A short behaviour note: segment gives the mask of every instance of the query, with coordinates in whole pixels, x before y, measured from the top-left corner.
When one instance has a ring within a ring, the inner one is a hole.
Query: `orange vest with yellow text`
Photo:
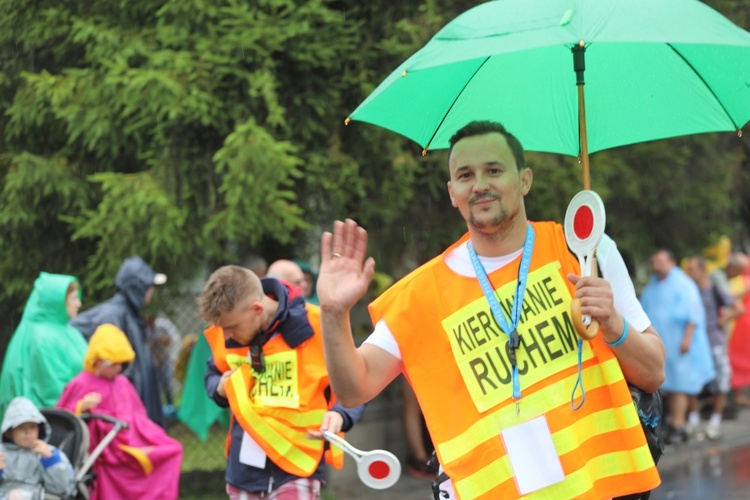
[[[442,466],[452,480],[455,493],[462,499],[511,499],[520,497],[500,432],[545,414],[551,436],[565,476],[564,480],[528,494],[523,498],[604,499],[654,489],[660,481],[626,382],[614,354],[598,335],[593,341],[583,343],[582,377],[587,399],[578,411],[571,408],[571,394],[578,376],[577,337],[569,314],[573,286],[566,278],[567,273],[580,273],[577,260],[568,250],[560,224],[533,223],[536,237],[518,331],[522,339],[517,355],[522,395],[518,415],[512,395],[511,372],[506,350],[507,336],[497,325],[477,279],[457,275],[444,263],[444,256],[469,240],[468,234],[439,256],[410,274],[369,305],[373,323],[383,319],[399,344],[406,375],[415,391]],[[516,289],[520,258],[488,275],[507,319]],[[580,390],[576,392],[576,404],[580,403]]]
[[[274,335],[263,346],[266,368],[263,374],[254,373],[248,358],[249,347],[226,348],[222,329],[214,324],[203,332],[212,350],[214,362],[220,372],[236,369],[227,381],[225,388],[233,417],[259,445],[273,462],[286,472],[301,477],[308,477],[314,473],[324,453],[324,440],[307,438],[307,430],[319,430],[324,415],[336,401],[332,394],[326,398],[329,380],[324,361],[319,307],[306,303],[307,315],[315,334],[294,349],[288,346],[281,334]],[[334,446],[325,452],[327,462],[337,468],[343,467],[343,452]]]

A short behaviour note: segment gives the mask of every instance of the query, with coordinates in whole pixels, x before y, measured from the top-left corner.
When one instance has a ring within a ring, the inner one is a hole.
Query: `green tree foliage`
[[[245,252],[273,249],[266,257],[294,256],[315,257],[319,234],[335,218],[353,216],[371,231],[371,249],[380,270],[398,276],[436,254],[466,228],[446,197],[447,159],[442,151],[422,156],[420,147],[391,132],[358,122],[345,126],[344,119],[389,72],[420,47],[449,20],[478,2],[437,0],[403,2],[344,0],[238,0],[22,1],[0,0],[0,253],[0,314],[9,319],[0,329],[7,336],[39,271],[74,273],[83,280],[85,302],[90,305],[111,292],[114,275],[123,257],[137,252],[177,283],[204,266],[239,260]],[[698,250],[715,235],[731,230],[748,192],[740,166],[749,156],[743,142],[727,135],[648,143],[592,156],[592,184],[607,202],[610,232],[634,258],[642,258],[656,244],[685,252]],[[536,181],[528,202],[531,217],[562,219],[568,200],[580,187],[580,167],[574,158],[529,154]],[[746,28],[750,15],[742,1],[719,0],[711,3]]]

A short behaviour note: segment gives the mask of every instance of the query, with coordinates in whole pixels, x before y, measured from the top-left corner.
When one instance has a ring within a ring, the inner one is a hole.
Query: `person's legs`
[[[409,383],[403,378],[402,383],[403,423],[408,452],[406,472],[416,477],[433,478],[436,474],[427,467],[427,463],[429,459],[429,454],[426,448],[423,430],[422,412],[415,394]]]
[[[699,403],[699,399],[697,395],[695,396],[688,396],[688,411],[687,422],[685,426],[685,429],[688,435],[692,437],[698,433],[700,425]]]
[[[721,430],[720,430],[723,414],[726,404],[727,396],[723,393],[715,395],[714,403],[709,421],[706,427],[706,434],[709,439],[718,439],[721,434]]]
[[[689,404],[689,397],[687,394],[673,393],[670,398],[669,403],[670,412],[672,419],[672,424],[676,429],[684,428],[686,421],[686,415]]]
[[[268,496],[268,500],[316,500],[320,499],[321,487],[321,481],[305,478],[301,478],[296,480],[288,482],[284,484]]]
[[[228,483],[226,483],[225,491],[230,500],[254,500],[261,497],[255,495],[251,493],[240,489]]]
[[[730,385],[731,377],[731,368],[726,347],[721,345],[713,346],[714,359],[717,372],[717,394],[715,395],[710,419],[706,429],[707,436],[711,439],[718,439],[721,433],[720,428],[727,401],[727,395],[731,389]]]
[[[688,409],[689,397],[687,394],[671,393],[668,401],[671,418],[671,425],[672,429],[668,436],[668,441],[672,443],[687,441],[687,434],[685,429],[686,421],[686,414]]]
[[[226,492],[231,500],[319,500],[321,491],[321,481],[315,479],[301,478],[286,483],[270,492],[253,493],[242,490],[228,483],[226,485]]]

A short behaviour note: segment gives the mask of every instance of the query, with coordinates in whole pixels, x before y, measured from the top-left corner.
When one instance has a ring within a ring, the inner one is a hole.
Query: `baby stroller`
[[[91,469],[94,462],[120,431],[128,427],[127,423],[104,414],[84,413],[78,416],[66,410],[55,408],[42,408],[41,412],[47,420],[52,430],[48,441],[66,454],[74,470],[76,482],[75,489],[68,499],[83,500],[89,499],[90,489],[95,487],[96,475]],[[94,419],[103,420],[112,424],[112,428],[91,453],[89,453],[90,442],[87,422]],[[46,493],[44,499],[56,499],[60,497]]]

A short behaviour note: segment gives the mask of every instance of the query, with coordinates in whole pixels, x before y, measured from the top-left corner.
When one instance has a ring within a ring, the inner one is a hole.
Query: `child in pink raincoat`
[[[98,327],[90,340],[84,363],[84,370],[67,385],[56,406],[80,413],[90,411],[109,415],[127,423],[130,427],[121,431],[94,464],[94,471],[98,474],[91,500],[133,498],[140,500],[155,499],[178,499],[180,470],[183,451],[181,444],[167,435],[163,429],[148,418],[145,408],[131,382],[122,373],[125,364],[133,362],[135,354],[124,333],[114,325],[105,324]],[[93,419],[89,424],[92,451],[111,429],[111,424]]]

